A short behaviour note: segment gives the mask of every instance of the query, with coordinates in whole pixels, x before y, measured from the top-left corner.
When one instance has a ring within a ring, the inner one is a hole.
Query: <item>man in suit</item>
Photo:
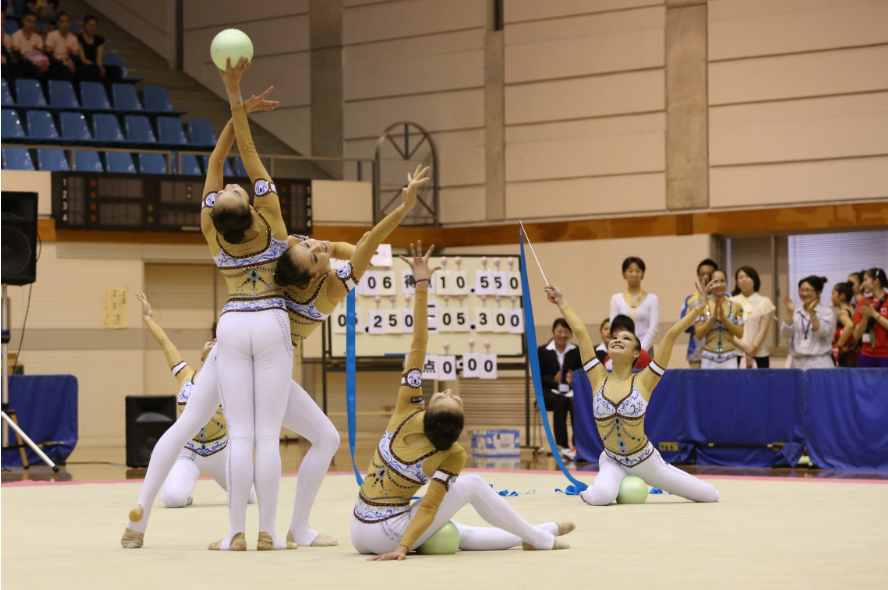
[[[573,408],[572,374],[574,370],[582,368],[579,348],[570,342],[573,333],[564,318],[557,318],[553,324],[552,332],[553,337],[548,344],[539,348],[540,372],[546,409],[554,412],[554,435],[557,447],[563,456],[572,461],[576,455],[576,447],[568,442],[567,415],[570,414],[572,426],[574,417]]]

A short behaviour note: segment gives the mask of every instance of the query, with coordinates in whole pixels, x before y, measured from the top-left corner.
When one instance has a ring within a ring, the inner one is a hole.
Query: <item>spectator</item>
[[[58,0],[33,0],[26,3],[28,11],[34,14],[36,18],[41,22],[51,22],[56,19],[56,15]]]
[[[72,79],[76,71],[75,59],[79,59],[81,48],[76,36],[70,33],[71,19],[67,13],[61,11],[56,22],[57,29],[48,33],[45,43],[45,51],[50,54],[50,78],[59,79]]]
[[[2,29],[2,64],[5,65],[11,63],[12,39],[10,35],[5,30],[5,13],[0,13],[0,29]],[[4,68],[3,77],[6,77],[6,72]]]
[[[853,318],[855,311],[850,302],[853,298],[853,287],[851,282],[836,284],[833,289],[831,299],[837,319],[837,329],[833,341],[833,353],[838,365],[842,367],[854,367],[858,366],[859,348],[858,343],[853,337]],[[851,344],[847,345],[850,340]]]
[[[78,78],[85,80],[97,81],[106,79],[106,71],[103,65],[103,55],[105,39],[97,34],[98,28],[98,21],[96,16],[87,14],[83,19],[83,30],[80,41],[81,47],[81,63],[79,67]]]
[[[32,77],[48,72],[49,60],[43,52],[44,44],[42,37],[36,31],[36,15],[28,13],[21,20],[22,28],[14,33],[11,38],[13,50],[22,68],[21,75]]]
[[[572,380],[574,370],[583,368],[578,347],[570,342],[572,332],[565,319],[559,317],[553,324],[552,331],[553,337],[548,344],[539,348],[540,371],[546,409],[554,412],[553,421],[555,442],[562,455],[572,461],[576,456],[576,449],[574,445],[568,444],[567,417],[570,413],[572,427],[574,422]]]
[[[606,317],[600,326],[600,331],[601,343],[595,347],[596,356],[600,362],[604,363],[607,356],[607,344],[611,338],[610,327],[610,319]]]
[[[745,367],[769,368],[769,350],[768,337],[773,321],[773,314],[776,308],[772,301],[768,297],[762,296],[758,293],[761,286],[760,277],[754,268],[746,266],[740,268],[735,274],[735,288],[732,294],[732,300],[740,304],[742,309],[744,332],[742,338],[734,338],[735,347],[745,355]]]
[[[705,339],[696,338],[694,325],[686,331],[690,335],[690,339],[687,352],[687,360],[690,368],[700,368]],[[698,264],[697,271],[698,282],[703,285],[708,285],[712,272],[719,269],[716,262],[710,259],[705,259]],[[686,298],[680,312],[680,319],[686,316],[689,310],[694,309],[699,293],[696,292]]]
[[[878,268],[872,268],[864,272],[864,277],[861,287],[861,300],[857,307],[853,320],[855,325],[854,336],[862,341],[858,367],[875,367],[888,368],[888,294],[886,288],[888,281],[885,270]],[[871,293],[868,297],[862,294]]]
[[[803,304],[803,309],[796,310],[794,304],[788,295],[783,299],[788,313],[787,318],[781,326],[781,332],[790,336],[789,352],[792,358],[790,367],[799,369],[820,368],[830,368],[834,366],[831,343],[836,324],[835,316],[831,308],[821,304],[820,298],[824,285],[828,280],[824,277],[809,276],[799,282],[799,297]]]
[[[848,302],[852,307],[856,307],[857,303],[861,297],[861,286],[863,282],[865,270],[862,270],[858,272],[853,272],[848,276],[847,281],[852,284],[853,294],[853,298]]]
[[[642,349],[653,355],[653,340],[657,331],[659,318],[658,299],[656,295],[644,292],[641,287],[646,267],[642,259],[635,257],[629,257],[624,260],[622,267],[623,275],[627,282],[627,290],[623,293],[617,293],[612,297],[610,305],[610,319],[612,323],[615,317],[620,314],[629,316],[635,324],[638,329],[637,335],[640,341]]]
[[[635,335],[635,322],[628,316],[620,314],[614,317],[610,324],[610,339],[615,338],[618,333],[622,331],[628,331]],[[634,370],[639,371],[647,367],[651,361],[651,356],[642,348],[639,352],[639,356],[635,363]],[[605,356],[603,363],[608,371],[612,371],[612,361],[609,356]]]
[[[698,317],[695,326],[695,333],[697,338],[705,338],[706,342],[703,348],[701,368],[706,369],[738,369],[738,362],[734,342],[735,338],[742,338],[744,334],[744,328],[742,314],[742,306],[726,298],[727,280],[725,272],[721,270],[714,270],[711,275],[711,281],[715,283],[712,288],[712,298],[709,302],[705,315]]]

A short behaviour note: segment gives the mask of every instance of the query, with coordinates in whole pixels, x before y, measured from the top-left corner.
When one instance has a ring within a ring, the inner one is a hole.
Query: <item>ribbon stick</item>
[[[346,386],[348,430],[351,459],[357,482],[360,487],[364,483],[355,463],[356,425],[356,347],[355,343],[356,333],[356,297],[354,289],[349,292],[347,299],[347,331],[346,354]]]
[[[547,418],[542,386],[535,328],[524,248],[524,236],[523,227],[520,236],[521,256],[520,265],[523,295],[523,308],[525,319],[525,331],[528,349],[528,355],[536,399],[549,446],[557,464],[566,477],[575,487],[577,491],[584,491],[588,486],[575,478],[569,473],[563,462]]]
[[[527,240],[528,245],[529,245],[533,255],[543,278],[543,279],[547,286],[549,285],[537,256],[530,241],[522,222],[519,219],[519,223],[521,228],[521,232]]]

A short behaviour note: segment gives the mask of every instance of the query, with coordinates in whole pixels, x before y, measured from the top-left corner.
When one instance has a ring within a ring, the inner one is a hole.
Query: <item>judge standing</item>
[[[557,318],[553,324],[552,331],[553,336],[548,344],[539,348],[540,371],[546,409],[554,412],[553,426],[556,445],[563,456],[572,461],[576,455],[576,447],[569,443],[567,429],[567,417],[569,413],[572,427],[574,418],[572,381],[573,371],[582,367],[578,347],[570,342],[573,334],[567,322],[562,318]]]

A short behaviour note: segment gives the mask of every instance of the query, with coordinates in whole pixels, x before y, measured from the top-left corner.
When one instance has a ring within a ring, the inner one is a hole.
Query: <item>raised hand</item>
[[[142,308],[143,320],[146,321],[153,317],[153,310],[150,304],[147,299],[146,295],[142,292],[136,292],[135,296],[142,304]]]
[[[412,259],[405,258],[403,255],[398,257],[408,264],[411,268],[415,281],[426,280],[430,280],[433,273],[441,269],[441,267],[430,268],[428,262],[434,248],[433,244],[423,257],[421,241],[418,241],[416,245],[410,244]]]
[[[564,300],[563,295],[560,290],[555,286],[551,285],[547,285],[544,289],[548,300],[552,303],[557,305],[561,310],[566,305]]]
[[[429,180],[428,174],[429,167],[422,168],[420,164],[412,175],[408,173],[408,186],[402,189],[402,196],[404,204],[408,209],[412,209],[415,205],[417,200],[417,191],[420,186]]]
[[[241,79],[244,73],[249,69],[251,62],[242,56],[235,65],[231,64],[231,58],[227,59],[225,70],[219,69],[220,75],[226,88],[235,88],[239,87]]]
[[[858,309],[862,316],[869,318],[879,318],[879,313],[875,309],[870,301],[864,300],[861,304]]]
[[[271,111],[279,105],[279,101],[267,100],[265,98],[273,89],[273,85],[257,97],[254,95],[250,98],[244,101],[244,108],[246,113],[249,113],[257,111]]]
[[[820,302],[819,298],[815,297],[808,302],[804,305],[804,309],[810,314],[814,313],[814,309]]]
[[[712,281],[704,287],[698,279],[695,283],[695,287],[698,294],[697,304],[695,308],[697,315],[701,315],[703,311],[705,311],[708,306],[709,302],[708,296],[712,289],[716,281]]]
[[[792,300],[788,294],[784,298],[784,304],[789,316],[793,316],[795,309],[794,304]]]

